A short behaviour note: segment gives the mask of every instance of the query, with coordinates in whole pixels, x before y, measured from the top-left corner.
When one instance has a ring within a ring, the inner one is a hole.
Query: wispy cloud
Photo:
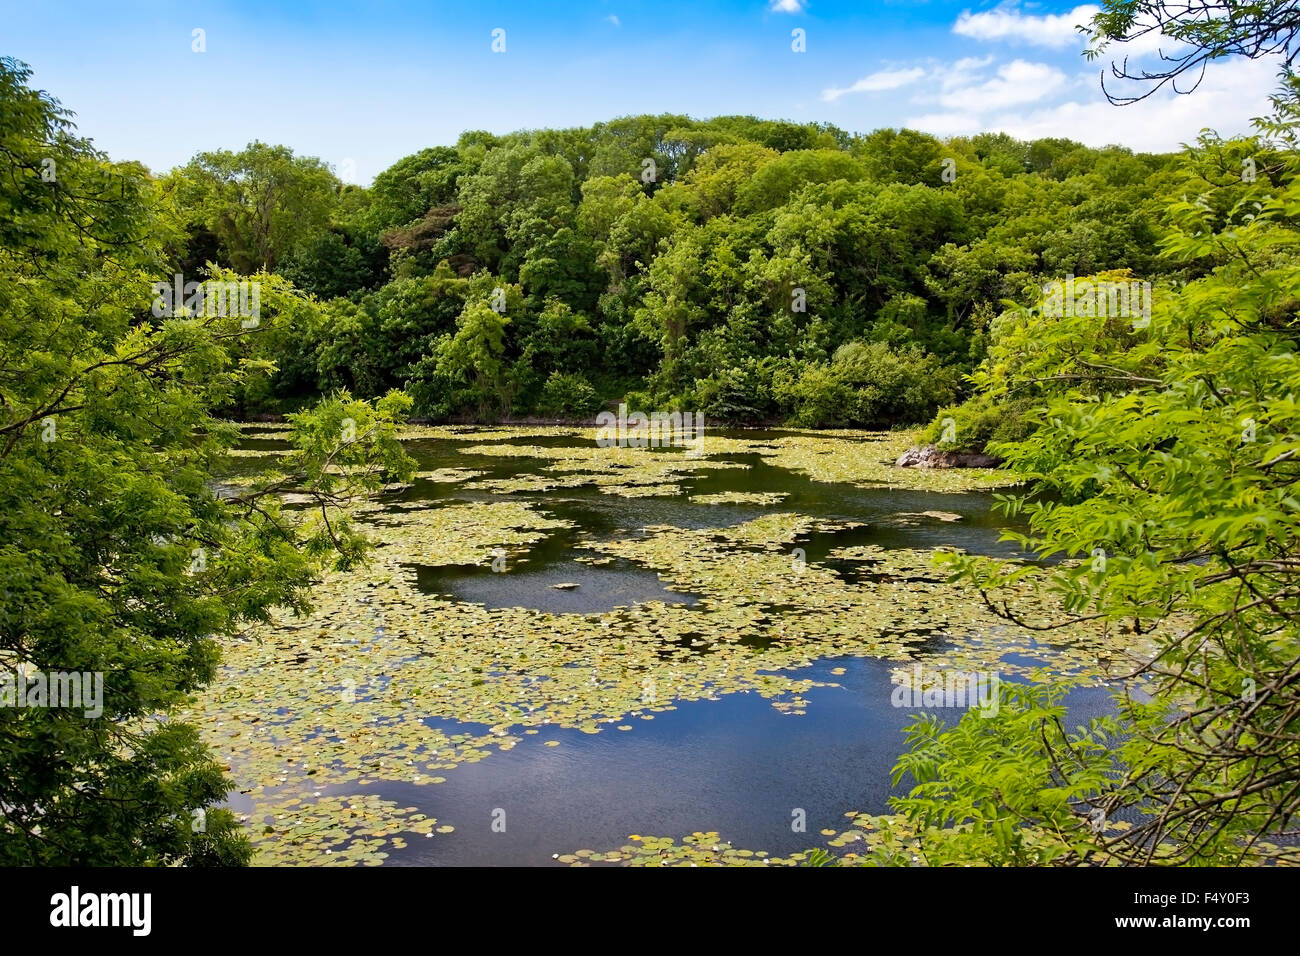
[[[1047,137],[1063,137],[1097,147],[1114,144],[1138,151],[1167,151],[1192,138],[1190,131],[1209,126],[1228,136],[1247,132],[1246,115],[1267,113],[1267,94],[1278,65],[1276,57],[1256,61],[1237,59],[1209,66],[1205,83],[1195,96],[1180,96],[1167,91],[1149,100],[1119,109],[1098,96],[1094,76],[1080,75],[1083,85],[1065,83],[1063,89],[1074,95],[1091,89],[1086,98],[1049,103],[1007,104],[1004,91],[992,87],[996,80],[969,86],[958,95],[941,97],[944,110],[906,117],[903,125],[942,137],[971,134],[982,131],[1000,131],[1025,140]],[[1035,83],[1028,68],[1041,68],[1043,64],[1024,64],[1009,75],[1021,75],[1021,82]],[[998,80],[1008,80],[1001,69]],[[999,110],[999,100],[1008,107]]]
[[[1065,86],[1066,77],[1061,71],[1046,64],[1016,60],[999,67],[995,77],[982,82],[947,89],[940,95],[940,102],[947,109],[965,112],[977,112],[1039,101],[1059,91]]]
[[[1081,5],[1066,13],[1057,15],[1034,15],[1023,13],[1013,1],[987,12],[973,13],[963,10],[953,27],[953,33],[981,40],[1007,40],[1060,49],[1073,45],[1082,46],[1083,39],[1076,26],[1090,21],[1100,8],[1091,4]]]
[[[614,14],[610,14],[604,18],[605,21],[610,23],[616,27],[621,27],[621,22],[618,16]]]
[[[1184,96],[1167,91],[1132,106],[1116,107],[1097,97],[1085,102],[1065,102],[1023,113],[1015,112],[992,117],[984,127],[1005,131],[1018,138],[1065,137],[1093,146],[1115,144],[1139,151],[1163,151],[1194,139],[1194,131],[1208,126],[1226,136],[1249,133],[1248,116],[1268,113],[1268,93],[1277,70],[1278,58],[1269,57],[1258,60],[1235,58],[1208,66],[1206,80],[1194,96]]]
[[[773,12],[781,13],[796,14],[803,12],[807,4],[807,0],[771,0],[769,9]]]
[[[942,137],[975,133],[981,130],[980,117],[966,113],[935,113],[908,118],[905,123],[906,127]]]
[[[823,91],[821,96],[824,101],[832,102],[847,94],[863,92],[874,92],[894,89],[911,84],[925,76],[927,70],[917,67],[907,69],[878,71],[860,79],[850,86],[843,88],[829,88]]]
[[[941,89],[946,90],[969,86],[978,79],[977,73],[994,62],[994,56],[989,55],[984,57],[965,57],[957,60],[947,67],[936,71],[940,81]]]

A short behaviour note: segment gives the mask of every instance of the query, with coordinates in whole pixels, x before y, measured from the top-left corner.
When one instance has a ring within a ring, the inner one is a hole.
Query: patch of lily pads
[[[400,807],[373,794],[335,795],[322,796],[317,794],[305,798],[300,796],[266,804],[255,814],[242,815],[255,849],[261,857],[271,857],[280,862],[300,862],[329,866],[378,866],[389,856],[388,850],[405,850],[409,839],[432,838],[435,833],[452,833],[453,827],[443,826],[414,807]]]
[[[847,866],[879,865],[886,863],[926,866],[912,827],[901,816],[873,815],[851,811],[844,814],[853,824],[842,832],[831,828],[820,831],[826,848],[811,848],[780,856],[766,851],[735,847],[714,831],[698,831],[680,839],[632,834],[625,845],[609,851],[583,849],[552,856],[558,862],[573,867],[612,865],[640,867],[705,867],[718,866],[789,867],[828,865]]]
[[[738,504],[761,505],[774,505],[779,503],[789,496],[787,492],[748,492],[730,491],[721,493],[692,495],[689,499],[692,503],[701,504]]]

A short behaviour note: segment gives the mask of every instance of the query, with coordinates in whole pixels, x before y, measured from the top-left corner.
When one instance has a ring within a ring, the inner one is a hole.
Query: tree
[[[940,368],[933,356],[926,355],[914,346],[895,350],[881,343],[850,342],[839,347],[828,365],[813,364],[779,372],[774,383],[775,398],[790,411],[792,424],[811,427],[842,426],[875,427],[888,422],[912,423],[927,420],[938,406],[954,398],[957,376],[951,371]]]
[[[881,182],[934,185],[941,183],[943,157],[951,156],[953,151],[934,137],[912,130],[881,129],[861,138],[855,145],[854,154],[861,158],[871,178]]]
[[[445,335],[436,346],[437,369],[440,376],[455,382],[471,382],[473,398],[480,416],[491,409],[499,414],[508,410],[513,385],[504,374],[504,360],[506,328],[512,321],[506,313],[512,298],[516,312],[521,306],[517,287],[505,288],[507,308],[497,312],[488,297],[481,292],[471,295],[457,321],[454,335]]]
[[[370,190],[371,203],[367,218],[377,231],[409,224],[421,218],[433,207],[448,205],[454,201],[460,177],[473,171],[474,165],[452,147],[432,147],[402,159],[377,175]]]
[[[327,229],[342,186],[323,162],[312,157],[295,157],[289,148],[254,142],[238,153],[225,150],[201,153],[169,178],[179,203],[219,239],[223,263],[245,274],[263,269],[272,270],[300,243]]]
[[[526,312],[515,334],[520,343],[520,353],[510,372],[510,378],[516,385],[515,402],[520,411],[538,410],[550,412],[563,411],[580,412],[587,407],[580,401],[565,400],[557,404],[554,398],[571,394],[585,398],[590,387],[584,373],[599,366],[599,344],[585,314],[573,312],[568,305],[557,299],[547,301],[534,321]],[[571,387],[578,379],[584,384],[582,388]],[[539,393],[549,391],[545,397]]]
[[[342,234],[334,231],[323,231],[300,243],[282,267],[281,272],[300,289],[325,299],[341,296],[369,285],[374,277],[374,259],[380,250],[373,248],[364,251],[355,244],[350,244]]]
[[[260,334],[239,315],[151,315],[152,283],[172,273],[161,253],[175,235],[154,183],[138,164],[114,164],[75,136],[58,102],[26,86],[30,72],[22,63],[0,59],[0,390],[0,692],[0,862],[6,865],[147,865],[243,863],[250,851],[231,813],[214,807],[232,786],[192,726],[166,719],[167,712],[212,679],[219,661],[217,638],[266,618],[272,605],[303,609],[314,573],[333,554],[343,566],[360,558],[365,542],[339,510],[349,496],[377,490],[383,470],[400,478],[414,468],[393,439],[393,421],[406,404],[399,395],[373,406],[340,398],[293,421],[296,447],[281,478],[234,498],[220,495],[210,477],[238,433],[211,412],[240,388],[253,363],[238,358],[234,343]],[[16,706],[18,690],[58,680],[82,706]],[[288,483],[311,494],[316,509],[296,517],[280,510],[275,492]]]
[[[457,199],[461,207],[456,226],[458,243],[489,271],[500,271],[508,277],[515,277],[528,249],[534,244],[553,236],[558,228],[572,223],[574,215],[574,174],[564,157],[546,155],[533,146],[513,145],[488,152],[477,172],[462,179]]]
[[[800,187],[808,183],[829,183],[837,180],[856,181],[865,178],[865,173],[860,164],[851,157],[839,151],[822,149],[818,150],[804,150],[782,154],[778,159],[760,164],[750,179],[738,188],[736,196],[736,210],[746,214],[773,209],[779,206]]]
[[[1295,353],[1300,336],[1300,183],[1296,158],[1289,154],[1280,183],[1244,184],[1232,159],[1243,147],[1208,135],[1188,158],[1194,177],[1231,202],[1173,201],[1163,253],[1174,262],[1212,262],[1211,271],[1179,288],[1158,286],[1148,314],[1012,314],[977,381],[990,396],[1035,395],[1037,429],[1025,439],[989,445],[1032,484],[1031,492],[1004,497],[1002,511],[1028,519],[1028,532],[1008,535],[1031,555],[1070,558],[1056,569],[952,555],[954,573],[977,587],[995,613],[1048,631],[1080,620],[1103,620],[1155,645],[1150,655],[1135,655],[1134,671],[1155,685],[1154,699],[1121,696],[1118,717],[1068,732],[1056,689],[1018,690],[992,723],[972,715],[950,731],[926,720],[913,727],[914,750],[899,763],[920,785],[897,805],[927,829],[923,841],[936,859],[1048,863],[1237,864],[1269,857],[1300,859],[1288,841],[1300,813],[1300,444],[1300,361]],[[1054,621],[1013,595],[1031,581],[1039,595],[1054,594],[1062,610]],[[1123,810],[1139,815],[1131,830],[1108,825]]]
[[[1103,90],[1111,103],[1123,105],[1143,100],[1167,84],[1180,93],[1192,93],[1199,85],[1210,61],[1233,55],[1254,59],[1278,53],[1283,59],[1282,69],[1289,71],[1300,53],[1300,4],[1293,0],[1266,0],[1246,3],[1239,0],[1173,4],[1157,0],[1106,0],[1088,26],[1080,28],[1090,43],[1085,55],[1091,60],[1103,54],[1113,42],[1127,43],[1153,34],[1171,41],[1159,51],[1161,62],[1168,65],[1154,71],[1142,68],[1130,73],[1126,56],[1120,65],[1111,64],[1112,77],[1147,89],[1139,95],[1113,96],[1105,87],[1105,71],[1101,74]],[[1188,89],[1177,89],[1178,77],[1192,74],[1196,77]]]
[[[744,184],[750,181],[760,167],[780,157],[779,152],[753,143],[719,144],[707,150],[697,162],[687,178],[694,204],[701,218],[708,218],[730,212],[734,206],[739,191]]]

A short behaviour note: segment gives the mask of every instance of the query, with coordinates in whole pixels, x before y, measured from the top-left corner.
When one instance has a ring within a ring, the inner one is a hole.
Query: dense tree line
[[[269,333],[257,347],[279,372],[235,397],[235,414],[280,413],[340,387],[367,398],[401,387],[412,396],[417,417],[488,420],[531,415],[585,417],[624,398],[639,407],[696,409],[713,420],[871,426],[921,422],[967,393],[965,378],[985,356],[989,323],[1008,300],[1028,303],[1027,291],[1050,279],[1124,268],[1145,279],[1171,273],[1154,252],[1167,227],[1162,199],[1182,182],[1171,158],[1048,138],[1027,143],[995,133],[942,141],[907,129],[855,135],[831,126],[725,116],[705,121],[663,114],[625,118],[580,129],[464,134],[455,147],[432,147],[398,161],[364,189],[340,183],[320,161],[255,142],[239,153],[204,153],[159,181],[184,234],[173,253],[187,275],[216,266],[248,274],[275,272],[312,298],[297,328]]]

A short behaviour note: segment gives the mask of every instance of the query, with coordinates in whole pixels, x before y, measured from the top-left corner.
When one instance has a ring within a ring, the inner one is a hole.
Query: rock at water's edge
[[[933,445],[927,445],[909,449],[900,456],[896,463],[896,467],[937,468],[993,468],[1001,464],[1001,459],[981,452],[957,451],[941,451]]]

